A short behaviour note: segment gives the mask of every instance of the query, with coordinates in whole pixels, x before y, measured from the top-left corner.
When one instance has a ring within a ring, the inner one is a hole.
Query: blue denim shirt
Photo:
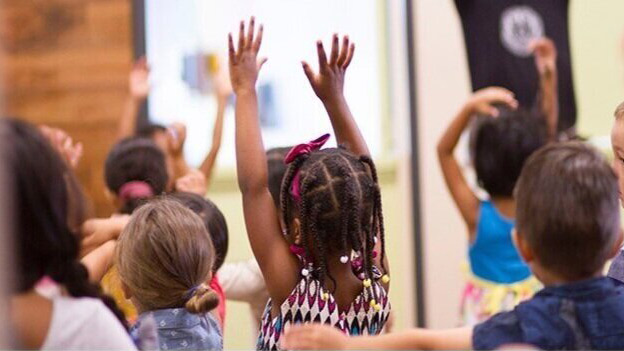
[[[609,269],[608,273],[608,277],[609,277],[619,284],[624,284],[624,250],[620,250],[619,254],[614,258]]]
[[[159,350],[223,350],[223,342],[222,333],[218,324],[214,318],[209,312],[204,315],[197,315],[189,312],[184,308],[173,308],[171,309],[164,309],[143,313],[139,315],[137,323],[131,328],[131,335],[135,340],[139,339],[138,331],[142,322],[151,317],[155,323]]]
[[[624,350],[624,287],[618,285],[610,278],[602,277],[579,282],[544,288],[531,299],[520,304],[512,311],[499,313],[473,329],[473,349],[478,350],[492,350],[508,344],[529,344],[545,350]]]

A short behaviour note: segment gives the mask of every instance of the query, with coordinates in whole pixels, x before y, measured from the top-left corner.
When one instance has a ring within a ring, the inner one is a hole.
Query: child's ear
[[[299,219],[297,218],[296,217],[293,221],[292,227],[293,233],[293,239],[295,244],[297,245],[301,245],[301,224]]]
[[[523,260],[527,263],[529,263],[534,260],[534,256],[533,252],[523,236],[518,234],[518,231],[514,228],[512,231],[512,239],[514,244]]]
[[[622,248],[622,244],[624,243],[624,232],[620,229],[617,236],[616,240],[615,240],[609,256],[609,258],[613,258],[614,257],[619,253]]]
[[[124,297],[126,300],[130,300],[132,297],[131,291],[130,290],[127,285],[123,282],[121,282],[121,289],[123,293]]]

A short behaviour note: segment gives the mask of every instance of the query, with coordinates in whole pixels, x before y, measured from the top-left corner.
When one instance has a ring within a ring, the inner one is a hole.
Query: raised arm
[[[186,127],[183,123],[177,122],[171,125],[167,128],[168,152],[173,164],[174,178],[175,180],[186,175],[190,172],[190,168],[186,162],[183,152],[186,136]]]
[[[559,111],[557,76],[557,68],[556,64],[557,52],[554,42],[550,39],[546,38],[540,38],[530,43],[530,48],[533,53],[537,70],[539,75],[539,86],[538,99],[539,107],[546,119],[548,134],[551,141],[557,140]]]
[[[210,151],[200,166],[200,171],[205,175],[207,186],[210,187],[213,172],[217,157],[221,146],[225,112],[228,99],[232,93],[232,89],[229,80],[225,77],[223,72],[219,72],[215,77],[215,89],[217,100],[217,112],[213,129],[212,143]]]
[[[335,134],[339,144],[344,145],[356,155],[370,155],[365,141],[352,115],[343,93],[345,73],[353,57],[355,45],[349,41],[348,36],[344,36],[340,47],[338,35],[334,34],[332,40],[332,49],[328,60],[321,40],[317,41],[317,49],[319,65],[319,70],[316,74],[307,62],[302,62],[303,69],[315,93],[323,104],[329,116]]]
[[[267,163],[260,129],[256,91],[255,87],[259,71],[266,59],[257,59],[262,40],[263,30],[262,25],[254,38],[254,19],[252,18],[249,25],[249,32],[245,35],[245,23],[241,22],[237,49],[235,49],[231,33],[228,38],[230,75],[233,89],[236,96],[235,115],[235,132],[236,162],[239,188],[242,194],[243,206],[246,228],[252,249],[267,283],[267,288],[271,297],[280,305],[296,284],[299,265],[295,257],[291,254],[287,243],[282,236],[276,208],[268,188]]]
[[[280,345],[282,349],[303,350],[467,350],[472,348],[472,327],[467,327],[442,330],[412,329],[405,331],[376,336],[369,336],[349,337],[332,326],[316,324],[294,326],[287,329]]]
[[[80,252],[80,257],[83,257],[95,250],[108,241],[117,239],[130,219],[130,215],[121,215],[108,218],[101,218],[89,219],[82,225],[81,230],[82,238]]]
[[[99,283],[109,269],[112,264],[116,242],[115,240],[110,240],[80,259],[87,269],[89,276],[89,280],[94,283]]]
[[[474,234],[477,220],[479,201],[468,184],[463,174],[460,166],[454,155],[455,149],[463,132],[468,125],[473,115],[478,114],[489,115],[494,117],[498,116],[499,112],[492,104],[497,103],[503,103],[507,104],[513,108],[517,108],[517,102],[514,97],[513,93],[505,89],[496,87],[492,87],[479,90],[468,100],[446,130],[439,142],[437,148],[438,156],[444,179],[453,199],[457,206],[469,230],[469,234],[471,239]]]
[[[120,121],[119,121],[117,138],[120,139],[131,136],[135,134],[136,126],[138,115],[141,105],[145,102],[150,90],[148,79],[150,70],[145,57],[141,57],[134,64],[128,78],[129,90],[129,94],[124,104]]]

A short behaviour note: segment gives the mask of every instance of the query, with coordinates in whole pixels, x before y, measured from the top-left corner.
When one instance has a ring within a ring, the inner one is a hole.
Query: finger
[[[253,15],[250,19],[250,20],[247,37],[245,42],[246,48],[248,48],[252,46],[254,42],[255,22],[255,18]]]
[[[342,68],[345,62],[348,55],[349,49],[349,38],[348,36],[344,36],[340,50],[340,53],[337,62],[338,66]]]
[[[245,44],[245,25],[244,21],[242,21],[240,22],[239,33],[239,38],[238,43],[237,54],[240,54],[244,48]]]
[[[234,46],[232,34],[230,32],[228,35],[228,51],[230,63],[236,63],[236,54]]]
[[[490,116],[494,117],[498,117],[500,112],[499,112],[498,108],[491,106],[490,106],[486,109],[485,113]]]
[[[258,62],[257,67],[259,71],[263,66],[268,60],[269,59],[265,57],[258,59]]]
[[[332,37],[332,44],[329,63],[331,65],[335,65],[337,61],[338,57],[339,49],[339,41],[338,36],[339,35],[335,34]]]
[[[262,42],[263,34],[263,25],[260,25],[257,35],[257,36],[253,45],[253,49],[257,52],[256,53],[260,50]]]
[[[320,70],[324,69],[327,65],[327,59],[325,51],[323,45],[321,40],[317,41],[317,50]]]
[[[302,67],[307,78],[310,82],[311,84],[314,80],[315,74],[307,62],[303,61],[302,62]]]
[[[355,44],[353,43],[351,43],[347,57],[343,66],[344,69],[346,69],[350,64],[354,55],[355,48]]]

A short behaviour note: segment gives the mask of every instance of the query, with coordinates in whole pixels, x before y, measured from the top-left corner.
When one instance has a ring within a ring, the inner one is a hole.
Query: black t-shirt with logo
[[[490,86],[501,86],[513,91],[522,106],[531,107],[535,104],[539,86],[538,75],[533,58],[527,47],[531,39],[545,36],[554,40],[558,53],[557,65],[558,73],[559,105],[559,129],[564,131],[576,123],[576,107],[572,77],[568,29],[568,10],[569,0],[454,0],[462,22],[467,52],[473,91]]]

